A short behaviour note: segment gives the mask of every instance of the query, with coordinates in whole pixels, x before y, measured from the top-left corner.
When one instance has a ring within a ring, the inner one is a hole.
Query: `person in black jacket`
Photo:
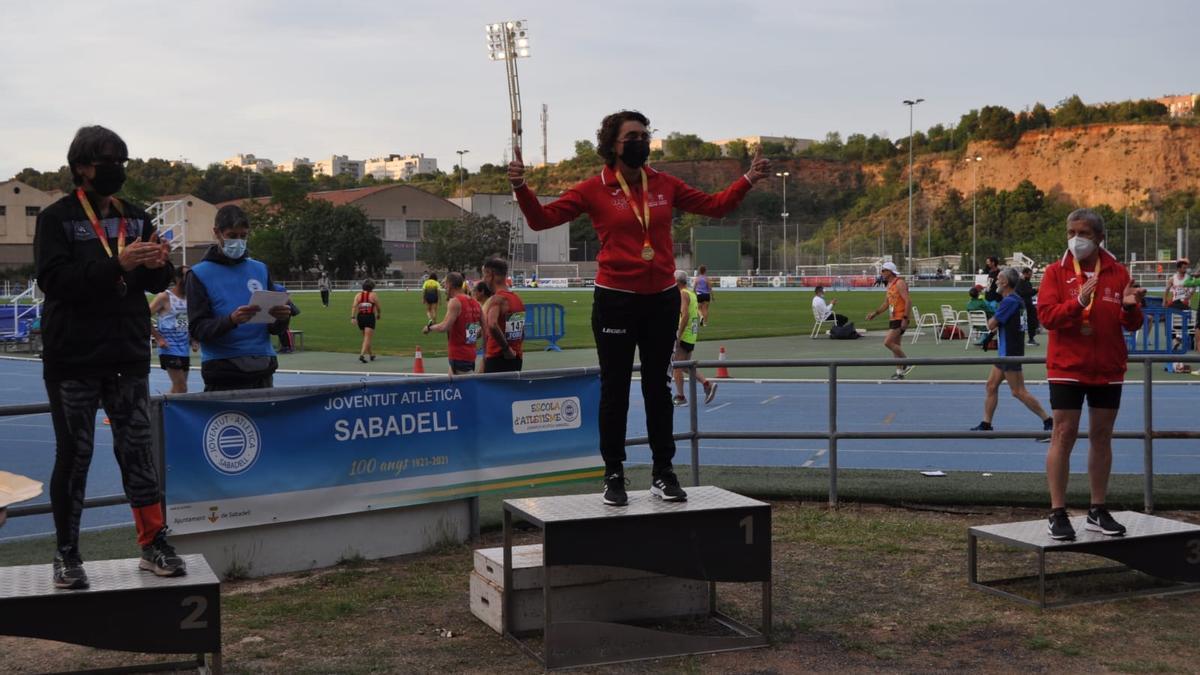
[[[1025,266],[1022,270],[1022,277],[1015,290],[1018,296],[1024,301],[1027,325],[1027,344],[1031,346],[1038,346],[1036,339],[1040,326],[1037,315],[1036,299],[1037,291],[1032,284],[1032,269]]]
[[[997,286],[997,278],[1000,268],[997,256],[988,256],[985,261],[986,271],[989,280],[988,285],[985,291],[984,298],[988,303],[999,303],[1002,298]]]
[[[207,391],[271,388],[278,363],[270,336],[286,332],[292,311],[287,303],[267,309],[271,320],[265,323],[250,322],[263,308],[249,304],[254,291],[275,289],[265,264],[246,255],[246,243],[250,227],[246,213],[237,205],[226,205],[216,212],[214,233],[217,243],[210,248],[201,262],[192,267],[187,289],[189,327],[192,338],[201,344],[201,374]]]
[[[146,294],[162,292],[174,276],[167,245],[159,241],[150,217],[139,207],[114,197],[124,183],[127,146],[117,134],[99,125],[78,130],[68,150],[68,164],[77,190],[45,208],[38,216],[34,245],[38,285],[46,295],[42,325],[44,345],[43,372],[56,439],[55,462],[49,487],[58,547],[53,563],[53,583],[57,588],[82,589],[89,585],[79,548],[79,530],[87,476],[93,454],[96,410],[102,404],[111,422],[113,444],[127,498],[131,504],[142,554],[138,567],[164,577],[185,574],[185,564],[167,542],[157,469],[153,458],[149,408],[150,316]]]

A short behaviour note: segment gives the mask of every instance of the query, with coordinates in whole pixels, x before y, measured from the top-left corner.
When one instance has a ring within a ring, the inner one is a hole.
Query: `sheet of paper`
[[[29,478],[0,470],[0,508],[31,499],[38,496],[42,493],[43,484]]]
[[[256,324],[272,323],[276,320],[269,314],[269,310],[273,307],[287,304],[289,296],[286,292],[259,290],[253,293],[248,304],[260,306],[261,310],[254,316],[247,323]]]

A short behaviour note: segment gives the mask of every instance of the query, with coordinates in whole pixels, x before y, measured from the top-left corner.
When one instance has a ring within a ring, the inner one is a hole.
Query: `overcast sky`
[[[76,127],[102,123],[124,136],[134,157],[183,158],[202,166],[240,152],[279,160],[346,154],[358,160],[390,153],[425,153],[447,171],[457,162],[456,149],[469,149],[466,166],[502,161],[509,134],[504,66],[487,58],[484,24],[507,19],[529,20],[532,58],[519,61],[525,118],[526,158],[541,157],[540,104],[549,104],[549,160],[570,156],[576,139],[591,138],[603,114],[628,106],[646,112],[660,137],[677,130],[711,139],[755,134],[821,138],[830,130],[907,136],[908,114],[901,99],[924,97],[914,114],[917,129],[955,120],[968,109],[997,103],[1018,111],[1040,100],[1050,106],[1074,92],[1091,102],[1200,91],[1200,4],[1189,0],[1144,2],[1016,0],[1007,1],[765,0],[754,3],[702,0],[659,2],[545,2],[306,0],[139,2],[123,0],[6,2],[0,12],[0,179],[29,166],[46,171],[61,166]]]

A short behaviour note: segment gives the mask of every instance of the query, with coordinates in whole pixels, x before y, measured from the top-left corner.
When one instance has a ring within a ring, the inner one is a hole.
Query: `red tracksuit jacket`
[[[1085,335],[1081,331],[1084,308],[1077,299],[1083,282],[1076,276],[1073,256],[1069,251],[1058,261],[1045,269],[1038,297],[1037,311],[1039,321],[1050,333],[1047,355],[1047,379],[1055,383],[1093,385],[1122,384],[1127,367],[1127,347],[1122,329],[1133,331],[1142,328],[1143,314],[1139,305],[1127,310],[1123,308],[1122,295],[1131,278],[1127,270],[1106,249],[1100,249],[1100,280],[1095,290],[1090,319],[1093,334]]]
[[[523,214],[533,230],[544,230],[571,221],[584,212],[590,216],[601,246],[598,256],[597,286],[641,294],[660,293],[675,286],[674,273],[675,269],[671,227],[673,209],[714,217],[721,217],[734,210],[753,186],[744,175],[719,194],[711,195],[691,187],[676,177],[646,167],[651,216],[650,241],[655,254],[651,261],[642,260],[643,229],[618,183],[614,168],[605,166],[599,174],[570,188],[556,201],[542,205],[531,190],[524,185],[514,191]],[[629,186],[637,209],[642,207],[641,183],[639,179]]]

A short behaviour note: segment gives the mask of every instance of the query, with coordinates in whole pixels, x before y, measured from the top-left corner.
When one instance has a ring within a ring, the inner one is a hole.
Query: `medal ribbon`
[[[644,213],[644,218],[635,206],[630,187],[619,170],[615,170],[616,175],[621,188],[637,219],[644,231],[644,235],[643,248],[652,248],[649,237],[650,215],[650,208],[648,198],[648,178],[644,169],[640,169],[642,193],[642,209]]]
[[[101,244],[109,257],[114,257],[109,243],[107,235],[85,194],[81,188],[77,188],[76,194]],[[118,255],[124,252],[127,232],[127,221],[123,213],[123,209],[119,201],[114,196],[111,202],[121,216],[118,227]]]
[[[1082,320],[1084,327],[1089,326],[1090,322],[1089,319],[1096,296],[1098,292],[1093,292],[1091,299],[1083,311]],[[1081,289],[1086,280],[1086,275],[1083,274],[1079,261],[1072,255],[1075,272]],[[1098,255],[1096,262],[1094,273],[1098,278],[1101,268],[1101,263]]]

